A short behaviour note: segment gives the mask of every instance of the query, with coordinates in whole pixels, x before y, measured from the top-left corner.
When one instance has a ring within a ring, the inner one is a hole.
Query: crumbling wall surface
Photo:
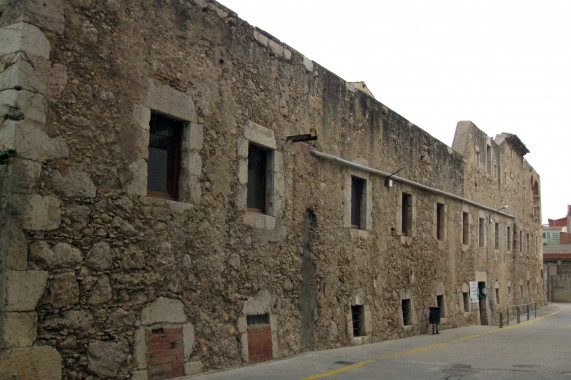
[[[428,310],[440,299],[445,310],[444,328],[477,322],[477,311],[462,302],[469,281],[493,278],[514,282],[535,278],[535,263],[514,259],[505,248],[489,253],[475,245],[477,230],[471,227],[471,244],[462,244],[462,211],[490,219],[481,207],[395,179],[393,186],[385,185],[385,177],[365,168],[376,169],[450,193],[494,207],[501,197],[501,189],[473,166],[470,148],[483,132],[474,127],[466,136],[467,151],[456,152],[353,86],[276,39],[239,19],[236,14],[212,0],[173,1],[3,1],[0,25],[2,72],[0,76],[0,149],[13,148],[18,152],[10,164],[0,167],[2,282],[2,356],[0,374],[28,378],[167,378],[248,363],[252,323],[264,325],[257,331],[268,332],[263,354],[277,359],[306,350],[369,342],[428,332]],[[148,196],[149,120],[157,113],[183,122],[178,200]],[[249,144],[272,151],[268,208],[264,214],[246,209]],[[362,226],[352,229],[350,216],[352,175],[364,179]],[[509,199],[519,218],[527,220],[528,207],[514,194]],[[437,204],[444,206],[442,238],[436,239]],[[403,201],[410,200],[409,231],[403,231]],[[317,141],[291,143],[288,136],[316,134]],[[314,150],[357,164],[315,156]]]

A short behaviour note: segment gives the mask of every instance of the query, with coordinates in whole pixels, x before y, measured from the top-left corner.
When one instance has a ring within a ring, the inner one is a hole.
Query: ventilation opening
[[[351,308],[352,317],[353,335],[355,337],[362,336],[366,335],[364,333],[363,323],[364,319],[363,310],[363,306],[361,305],[352,305]]]
[[[411,300],[409,299],[403,299],[402,302],[401,306],[402,310],[403,322],[405,326],[410,325],[412,325],[412,317],[411,304]]]

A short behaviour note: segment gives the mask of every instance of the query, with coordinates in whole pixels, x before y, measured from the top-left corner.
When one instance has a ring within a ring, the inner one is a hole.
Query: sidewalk
[[[490,331],[498,329],[498,326],[484,326],[477,325],[444,330],[437,335],[429,334],[357,346],[353,346],[327,350],[309,352],[291,357],[253,365],[183,378],[184,379],[209,380],[231,379],[235,380],[266,379],[276,379],[281,380],[302,379],[339,370],[348,366],[357,366],[385,358],[399,357],[426,350],[473,338]],[[537,310],[537,319],[548,315],[561,308],[554,303]],[[522,317],[522,323],[527,321],[527,317]],[[530,321],[534,320],[532,312]],[[515,324],[510,323],[511,328]]]

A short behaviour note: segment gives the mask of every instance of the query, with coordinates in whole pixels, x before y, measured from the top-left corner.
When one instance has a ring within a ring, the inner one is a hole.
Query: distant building
[[[543,228],[543,245],[544,278],[547,285],[546,291],[548,301],[559,302],[571,302],[571,237],[569,233],[571,225],[571,205],[568,205],[567,217],[553,220],[549,218],[548,222],[548,226]]]

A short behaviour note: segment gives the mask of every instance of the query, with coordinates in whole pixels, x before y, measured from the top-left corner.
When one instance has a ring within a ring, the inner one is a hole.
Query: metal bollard
[[[520,307],[521,306],[517,305],[517,324],[521,323],[520,322]]]
[[[510,307],[508,305],[507,310],[507,326],[509,326],[510,315],[509,314]]]
[[[534,311],[535,315],[534,317],[536,320],[537,316],[537,303],[534,303]]]
[[[529,303],[527,306],[527,319],[529,322],[530,316]]]
[[[500,324],[499,328],[503,328],[503,313],[501,312],[499,313],[500,319]]]

